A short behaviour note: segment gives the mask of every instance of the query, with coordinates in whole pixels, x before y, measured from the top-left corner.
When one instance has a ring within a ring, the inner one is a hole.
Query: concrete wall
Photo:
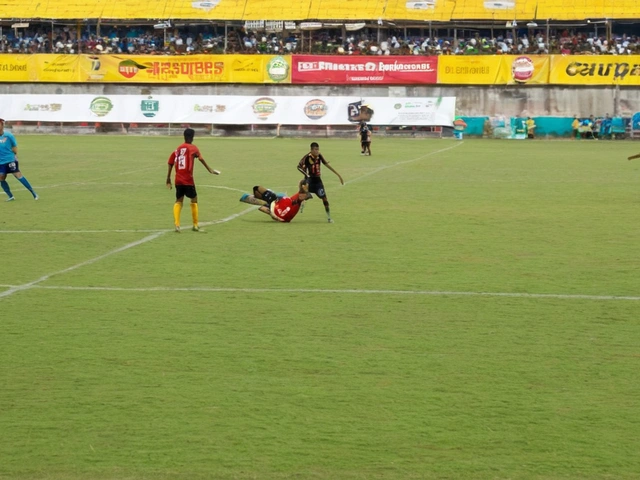
[[[331,86],[272,85],[184,84],[174,86],[153,84],[148,85],[100,84],[14,84],[0,83],[0,94],[81,94],[108,95],[122,94],[141,95],[180,94],[199,95],[293,95],[333,96],[337,95],[371,97],[418,97],[457,96],[457,114],[464,116],[572,116],[576,114],[581,117],[592,115],[601,116],[605,114],[628,117],[640,110],[640,88],[611,86],[601,87],[531,86]]]

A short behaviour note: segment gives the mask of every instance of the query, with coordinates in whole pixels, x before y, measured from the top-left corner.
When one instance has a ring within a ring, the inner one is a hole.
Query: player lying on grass
[[[313,198],[311,193],[308,192],[308,184],[300,181],[298,193],[290,197],[276,195],[273,191],[261,186],[253,186],[253,195],[243,194],[239,201],[260,206],[259,210],[264,213],[270,215],[272,219],[282,222],[290,222],[298,213],[306,200]]]

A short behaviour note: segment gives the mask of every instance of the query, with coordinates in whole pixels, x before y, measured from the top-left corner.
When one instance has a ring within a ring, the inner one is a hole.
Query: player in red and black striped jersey
[[[335,170],[332,167],[319,151],[319,144],[313,141],[310,145],[310,152],[303,157],[299,162],[297,168],[305,176],[305,180],[308,185],[308,191],[317,195],[323,202],[329,223],[334,223],[331,218],[329,204],[321,177],[321,166],[324,165],[335,174],[337,175],[342,185],[345,184],[340,174]]]
[[[198,201],[193,174],[194,163],[196,158],[200,161],[211,174],[219,175],[220,171],[211,169],[205,161],[198,148],[192,143],[196,132],[190,128],[184,130],[184,143],[179,146],[170,156],[168,162],[168,172],[166,182],[167,188],[172,189],[171,176],[172,169],[175,167],[175,176],[176,198],[173,208],[175,231],[180,233],[180,215],[183,205],[184,196],[186,196],[192,200],[190,204],[193,222],[193,231],[200,231],[198,224]]]

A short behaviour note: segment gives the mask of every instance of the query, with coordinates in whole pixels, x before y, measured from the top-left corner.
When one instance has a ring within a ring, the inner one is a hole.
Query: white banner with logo
[[[455,97],[426,97],[406,98],[370,97],[366,98],[327,96],[228,96],[162,95],[154,96],[116,95],[100,96],[83,94],[79,95],[0,95],[0,115],[7,121],[76,122],[235,124],[324,125],[348,125],[363,120],[374,125],[441,126],[452,126],[455,113]]]

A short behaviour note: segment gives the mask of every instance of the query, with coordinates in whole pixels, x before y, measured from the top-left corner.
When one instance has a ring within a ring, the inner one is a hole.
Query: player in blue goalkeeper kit
[[[35,192],[30,184],[20,171],[17,156],[17,143],[14,135],[10,132],[5,132],[4,127],[5,121],[0,117],[0,185],[9,198],[5,201],[11,201],[15,200],[5,176],[9,173],[13,174],[31,193],[34,199],[38,201],[38,196]]]

